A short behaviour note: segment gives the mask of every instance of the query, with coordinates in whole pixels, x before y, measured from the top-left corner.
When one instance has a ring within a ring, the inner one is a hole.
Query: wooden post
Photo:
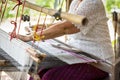
[[[119,35],[116,37],[115,35],[115,41],[116,39],[114,48],[115,52],[115,64],[114,62],[112,71],[111,80],[120,80],[120,68],[119,70],[120,66],[120,19],[119,18],[120,16],[117,15],[120,15],[120,14],[115,11],[113,13],[113,24],[115,31],[114,29],[115,33],[115,34]]]
[[[115,62],[116,60],[115,69],[115,80],[120,80],[120,68],[119,70],[120,66],[120,13],[117,13],[117,25],[116,23],[117,27],[117,35],[118,33],[117,40],[116,44],[117,42],[116,47],[116,57]]]

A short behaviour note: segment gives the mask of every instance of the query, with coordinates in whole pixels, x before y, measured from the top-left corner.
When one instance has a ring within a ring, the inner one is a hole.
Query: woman
[[[80,15],[83,15],[87,17],[89,21],[88,25],[84,26],[78,25],[74,23],[67,21],[63,21],[55,24],[51,26],[43,31],[43,35],[46,36],[42,39],[44,40],[53,38],[58,37],[63,35],[68,34],[68,44],[72,45],[72,46],[76,47],[81,50],[90,54],[94,54],[94,55],[99,57],[104,60],[112,63],[113,57],[113,52],[110,39],[107,23],[107,20],[104,7],[102,1],[103,0],[73,0],[71,5],[70,8],[69,13]],[[89,64],[81,64],[77,63],[79,64],[66,65],[49,69],[45,69],[41,71],[40,71],[39,75],[41,75],[41,79],[44,80],[101,80],[107,77],[108,77],[108,73],[101,70]],[[32,36],[24,37],[26,36],[17,35],[18,37],[19,38],[24,41],[29,41],[33,40],[33,38]],[[39,30],[36,34],[40,34]]]

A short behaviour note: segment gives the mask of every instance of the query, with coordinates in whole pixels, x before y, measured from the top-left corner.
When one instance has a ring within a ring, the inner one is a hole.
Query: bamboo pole
[[[87,25],[88,21],[86,17],[81,15],[76,15],[65,12],[61,12],[60,15],[62,18],[72,22],[72,23],[79,24],[85,26],[83,25]],[[38,5],[31,3],[27,1],[25,3],[25,7],[27,7],[34,10],[41,12],[42,12],[51,16],[55,15],[54,14],[58,12],[57,10],[45,8],[46,7],[42,7]],[[17,0],[16,0],[12,0],[10,1],[17,2]]]

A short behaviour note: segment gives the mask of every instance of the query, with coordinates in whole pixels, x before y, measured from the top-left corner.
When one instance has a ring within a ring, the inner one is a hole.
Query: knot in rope
[[[19,2],[13,7],[12,11],[13,10],[18,6],[22,5],[22,1],[20,0],[16,0]]]
[[[15,28],[17,27],[17,23],[15,21],[11,21],[11,24],[14,24]]]
[[[16,33],[17,23],[15,21],[11,21],[11,24],[14,24],[14,28],[12,32],[10,34],[10,40],[13,40],[11,39],[16,38]]]

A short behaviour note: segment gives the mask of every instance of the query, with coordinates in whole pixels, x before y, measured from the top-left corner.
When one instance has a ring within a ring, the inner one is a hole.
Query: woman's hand
[[[31,35],[26,36],[18,34],[17,33],[16,38],[17,38],[25,42],[28,42],[33,40],[33,36]]]
[[[18,34],[16,35],[11,36],[14,38],[17,38],[25,42],[32,41],[33,39],[32,35],[28,35],[26,36]],[[10,37],[12,34],[12,32],[9,32]]]

